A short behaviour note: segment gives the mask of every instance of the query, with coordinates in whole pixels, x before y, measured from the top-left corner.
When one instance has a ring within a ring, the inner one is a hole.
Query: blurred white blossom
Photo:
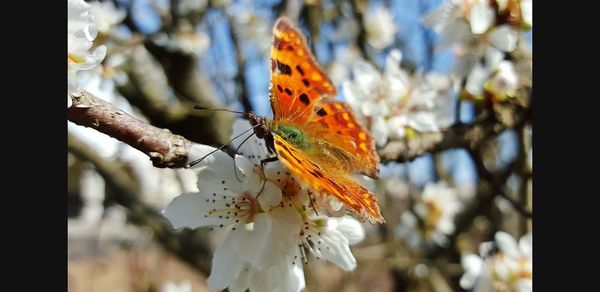
[[[465,271],[459,282],[460,286],[465,289],[471,289],[475,292],[490,291],[510,291],[527,292],[532,291],[532,234],[529,233],[520,238],[518,243],[511,235],[505,232],[500,231],[495,234],[495,242],[486,242],[481,244],[480,249],[480,256],[473,254],[465,254],[462,258],[462,264]],[[490,251],[493,245],[498,246],[498,250],[495,254]]]
[[[521,0],[520,5],[522,15],[524,24],[529,28],[532,27],[533,23],[533,12],[532,1],[534,0]]]
[[[414,207],[414,211],[406,211],[401,216],[401,222],[396,231],[398,236],[405,239],[410,247],[414,249],[420,248],[423,244],[427,244],[431,240],[439,245],[444,246],[447,244],[447,236],[453,233],[455,228],[454,223],[454,217],[462,209],[462,203],[457,196],[455,189],[448,186],[444,181],[434,183],[430,183],[426,185],[420,197]]]
[[[393,44],[395,38],[396,28],[391,13],[385,8],[380,6],[376,8],[368,10],[364,15],[363,18],[365,29],[367,36],[367,41],[371,46],[377,50],[381,50]]]
[[[81,70],[88,70],[98,66],[106,54],[106,46],[99,46],[92,51],[90,51],[93,45],[93,41],[98,33],[94,19],[90,12],[90,5],[82,0],[68,0],[68,55],[67,59],[68,71],[68,107],[70,107],[72,102],[70,94],[78,89],[77,72]]]
[[[175,284],[175,283],[169,281],[164,284],[161,290],[161,292],[192,292],[192,286],[190,282],[188,281],[184,281],[179,284]]]
[[[122,9],[116,7],[112,1],[106,1],[102,2],[90,2],[90,11],[92,15],[97,26],[98,31],[104,33],[108,33],[112,28],[118,24],[124,19],[126,15],[126,11]]]
[[[190,13],[199,11],[205,9],[208,3],[208,0],[182,0],[176,2],[178,6],[177,5],[177,10],[178,14],[183,15]]]
[[[167,49],[174,52],[179,51],[192,55],[201,56],[208,48],[210,44],[210,40],[209,36],[202,32],[195,29],[191,24],[186,21],[182,20],[179,24],[174,32],[170,34],[162,33],[154,38],[154,42],[158,45],[163,46]]]
[[[424,22],[441,35],[443,39],[442,43],[438,45],[438,49],[444,49],[456,44],[455,51],[458,57],[455,68],[455,73],[462,77],[466,76],[481,57],[485,55],[489,46],[504,52],[512,52],[517,47],[520,33],[531,28],[531,12],[532,5],[531,0],[523,0],[519,2],[509,1],[497,1],[497,2],[482,0],[447,0],[436,9],[424,17]]]
[[[511,61],[502,59],[504,55],[501,51],[488,46],[485,58],[485,64],[476,63],[467,77],[465,88],[465,93],[469,99],[481,100],[485,98],[486,93],[490,95],[496,100],[503,100],[507,97],[514,96],[518,88],[519,82],[519,78]]]
[[[129,79],[128,75],[123,71],[123,66],[130,55],[130,50],[125,50],[125,52],[115,52],[107,55],[101,65],[89,70],[79,72],[78,78],[81,88],[89,91],[90,84],[94,85],[98,83],[98,87],[102,92],[96,94],[103,97],[108,95],[117,94],[116,90],[117,86],[122,86],[126,84]]]
[[[402,138],[407,136],[407,128],[422,132],[435,132],[450,125],[453,121],[451,108],[452,96],[455,90],[452,81],[449,77],[435,73],[426,73],[418,72],[411,76],[399,66],[403,54],[398,50],[393,50],[387,57],[385,70],[383,74],[368,62],[360,60],[355,65],[353,69],[353,80],[344,82],[343,87],[344,96],[356,113],[365,120],[370,119],[370,123],[364,123],[370,130],[378,146],[384,145],[389,138]]]
[[[334,53],[335,56],[333,61],[328,68],[329,76],[334,84],[338,85],[343,84],[343,82],[350,78],[351,70],[355,63],[360,60],[361,54],[359,50],[354,46],[349,46],[336,50]]]
[[[257,15],[257,11],[251,2],[245,2],[244,5],[234,5],[226,7],[227,14],[230,15],[233,22],[234,27],[231,28],[240,45],[245,41],[252,42],[266,58],[271,53],[272,24]]]
[[[307,251],[313,254],[319,259],[326,259],[346,270],[353,270],[357,263],[348,246],[364,239],[365,231],[358,221],[348,216],[337,218],[314,214],[309,199],[309,190],[301,186],[279,162],[268,163],[263,174],[259,161],[269,155],[263,141],[253,136],[238,150],[241,155],[236,155],[235,162],[227,153],[215,152],[193,167],[197,172],[199,192],[185,193],[173,200],[163,213],[176,228],[185,227],[196,228],[206,226],[231,229],[226,239],[214,254],[212,270],[207,283],[213,288],[234,291],[243,291],[249,288],[253,291],[300,291],[305,287],[302,263],[307,261]],[[234,125],[233,136],[251,128],[248,121],[237,120]],[[196,144],[193,151],[198,158],[207,154],[215,148]],[[245,137],[241,135],[232,146],[237,147]]]

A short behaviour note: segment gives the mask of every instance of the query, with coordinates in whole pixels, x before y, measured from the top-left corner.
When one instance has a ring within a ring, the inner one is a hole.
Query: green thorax
[[[273,124],[271,129],[274,133],[283,138],[288,142],[302,149],[307,147],[307,141],[304,132],[295,127],[284,125],[279,125]]]

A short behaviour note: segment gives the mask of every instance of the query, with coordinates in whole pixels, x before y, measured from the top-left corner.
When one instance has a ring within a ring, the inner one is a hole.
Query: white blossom
[[[190,282],[188,281],[184,281],[179,284],[175,284],[175,283],[169,281],[164,284],[161,290],[161,292],[192,292],[192,286]]]
[[[96,25],[94,21],[94,17],[90,14],[90,5],[82,0],[68,0],[68,55],[67,59],[68,71],[68,108],[72,104],[70,94],[78,89],[77,72],[81,70],[88,70],[94,68],[102,61],[106,54],[106,46],[99,46],[92,51],[90,51],[97,33]]]
[[[201,56],[208,48],[210,44],[210,40],[209,36],[202,32],[197,30],[188,22],[182,20],[179,24],[174,32],[168,35],[164,33],[159,34],[154,38],[154,42],[159,45],[162,46],[171,51],[180,51],[192,55]]]
[[[523,31],[531,28],[531,0],[522,0],[518,6],[508,4],[508,1],[497,1],[496,5],[486,0],[449,0],[444,2],[436,9],[424,17],[424,22],[431,27],[442,36],[443,40],[436,48],[444,49],[454,45],[457,58],[454,72],[461,77],[466,76],[476,64],[478,60],[484,56],[489,46],[504,52],[512,52],[518,47],[519,34]],[[499,17],[507,18],[506,14],[520,21],[503,19]],[[521,7],[520,11],[514,11],[514,7]],[[519,13],[520,19],[514,15]]]
[[[365,125],[371,132],[377,145],[384,145],[389,138],[402,138],[408,135],[405,129],[409,128],[421,132],[435,132],[453,123],[450,103],[454,88],[453,83],[449,77],[435,73],[426,73],[418,72],[411,76],[399,66],[402,56],[400,50],[393,50],[387,57],[385,70],[383,74],[369,63],[361,60],[356,63],[353,68],[353,81],[346,81],[343,85],[344,96],[356,113],[365,120],[369,117],[370,123]]]
[[[515,70],[514,64],[510,61],[503,59],[504,54],[500,51],[488,46],[485,58],[485,64],[478,63],[473,67],[466,80],[465,91],[469,97],[476,100],[480,100],[485,98],[484,94],[487,92],[496,100],[503,100],[507,97],[515,95],[519,85],[519,77]]]
[[[430,183],[426,185],[420,197],[414,207],[414,212],[410,211],[404,212],[401,216],[401,222],[396,231],[398,236],[405,239],[411,248],[417,249],[424,244],[430,244],[431,241],[443,246],[447,244],[447,236],[453,233],[455,228],[454,223],[454,217],[462,209],[462,204],[458,197],[455,189],[448,186],[443,180],[437,183]]]
[[[126,16],[126,11],[122,9],[116,7],[112,1],[105,1],[103,2],[90,2],[90,10],[91,14],[94,18],[98,31],[105,33],[109,33],[111,29],[122,21]]]
[[[303,265],[308,261],[307,254],[313,254],[316,258],[331,261],[348,272],[356,267],[356,261],[348,246],[363,240],[365,231],[358,221],[348,216],[337,218],[315,214],[309,200],[311,191],[299,184],[280,162],[268,163],[263,173],[260,162],[269,155],[263,141],[253,136],[252,130],[233,141],[233,146],[244,156],[236,155],[234,160],[228,154],[218,151],[210,155],[193,167],[198,174],[198,192],[185,193],[173,200],[163,213],[175,228],[185,227],[194,228],[207,226],[213,228],[229,228],[230,232],[214,254],[212,272],[208,279],[209,286],[216,289],[228,289],[232,291],[245,291],[248,287],[252,291],[300,291],[305,287]],[[192,152],[194,157],[202,157],[216,148],[203,145],[193,145]],[[248,121],[237,120],[234,124],[233,137],[251,128]]]
[[[459,282],[460,286],[465,289],[471,289],[475,292],[490,291],[510,291],[527,292],[532,291],[532,237],[531,232],[525,235],[517,242],[510,234],[500,231],[495,234],[495,242],[483,242],[480,247],[480,256],[473,254],[466,254],[462,256],[462,264],[465,271]],[[491,250],[493,245],[498,246],[498,252],[492,254]]]
[[[395,37],[396,28],[391,13],[385,8],[380,6],[366,12],[363,19],[366,33],[367,35],[367,41],[371,46],[377,50],[381,50],[393,44]]]
[[[495,11],[490,4],[490,1],[484,0],[474,0],[472,6],[469,16],[471,30],[473,34],[482,34],[486,32],[492,25],[495,19]]]
[[[351,46],[338,49],[334,51],[334,59],[327,69],[329,76],[334,84],[343,84],[343,82],[350,78],[351,70],[355,63],[359,61],[361,54],[359,50],[355,46]]]
[[[532,27],[533,23],[533,21],[532,0],[521,0],[520,6],[524,24],[529,27]]]

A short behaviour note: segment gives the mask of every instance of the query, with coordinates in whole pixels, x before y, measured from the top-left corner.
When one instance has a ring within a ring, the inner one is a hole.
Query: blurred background
[[[532,22],[526,18],[526,1],[454,1],[452,5],[441,0],[353,1],[298,0],[119,0],[88,3],[98,30],[90,51],[106,46],[106,53],[94,68],[76,71],[77,86],[142,120],[198,143],[219,146],[229,141],[234,116],[229,113],[193,110],[193,104],[252,112],[272,118],[268,96],[272,26],[278,16],[286,15],[302,29],[316,58],[338,88],[339,99],[348,101],[363,124],[374,134],[382,161],[380,179],[366,182],[377,195],[387,224],[379,225],[364,224],[368,237],[351,248],[359,264],[354,272],[344,272],[333,264],[312,258],[305,267],[306,291],[499,291],[527,291],[522,281],[532,281],[530,270],[508,273],[491,263],[487,290],[470,283],[468,273],[481,276],[486,269],[465,259],[474,254],[480,261],[495,263],[499,255],[510,253],[496,234],[503,230],[517,241],[532,230],[531,54]],[[195,174],[186,169],[156,168],[145,154],[100,132],[68,122],[68,291],[213,291],[206,286],[213,251],[224,237],[223,231],[193,230],[173,230],[160,213],[173,198],[185,192],[197,191]],[[496,242],[486,249],[484,242]]]

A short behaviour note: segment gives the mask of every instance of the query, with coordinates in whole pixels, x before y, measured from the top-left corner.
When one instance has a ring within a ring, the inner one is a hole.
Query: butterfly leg
[[[237,180],[240,182],[242,181],[239,177],[238,175],[237,168],[236,164],[235,155],[239,153],[239,150],[244,143],[252,137],[256,133],[252,133],[252,134],[245,138],[238,146],[232,156],[234,157],[233,161],[234,167],[234,172]]]
[[[265,186],[267,181],[266,176],[265,170],[264,168],[267,163],[277,161],[279,157],[275,156],[273,157],[271,157],[264,159],[261,160],[261,168],[263,183],[260,190],[257,195],[256,197],[258,198],[264,189]]]
[[[315,213],[316,217],[317,216],[319,215],[314,205],[315,199],[313,196],[314,195],[312,191],[309,190],[308,193],[310,204],[310,205]]]

